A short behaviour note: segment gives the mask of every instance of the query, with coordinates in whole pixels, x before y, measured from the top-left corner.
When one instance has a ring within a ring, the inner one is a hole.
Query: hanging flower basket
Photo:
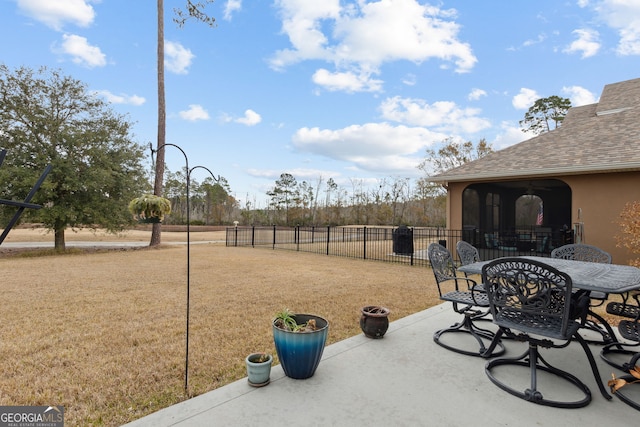
[[[129,203],[128,208],[132,214],[134,219],[142,223],[161,223],[165,215],[171,213],[171,203],[168,199],[154,195],[144,195],[134,199]]]

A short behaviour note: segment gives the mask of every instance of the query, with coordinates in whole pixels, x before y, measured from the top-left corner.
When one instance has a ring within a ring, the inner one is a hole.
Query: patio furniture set
[[[591,391],[583,381],[571,373],[553,366],[540,354],[540,349],[563,349],[576,342],[582,347],[602,396],[608,399],[612,398],[604,385],[589,343],[603,345],[600,356],[607,364],[623,372],[619,378],[627,382],[629,387],[615,387],[609,383],[614,395],[634,408],[640,410],[640,400],[626,395],[629,388],[640,386],[633,383],[640,371],[636,364],[640,358],[640,269],[630,266],[612,264],[610,255],[596,247],[583,244],[570,244],[554,249],[550,258],[531,256],[505,257],[482,262],[476,248],[463,240],[455,246],[460,262],[457,266],[450,251],[438,243],[431,244],[427,250],[441,300],[452,302],[454,311],[463,315],[462,321],[434,333],[434,341],[444,348],[466,355],[486,358],[485,371],[490,381],[503,390],[517,397],[536,404],[562,408],[577,408],[587,406],[591,400]],[[571,398],[548,398],[539,387],[539,375],[558,379],[574,390]],[[593,311],[593,307],[604,304],[612,293],[621,295],[622,301],[610,301],[606,307],[607,312],[622,317],[618,325],[620,340],[605,319]],[[515,384],[499,373],[515,368],[528,370],[529,386],[524,388]],[[517,356],[504,356],[506,341],[526,344],[524,352]],[[595,331],[598,339],[587,340],[581,332],[586,330]],[[452,333],[457,337],[472,337],[470,343],[460,344],[460,339],[451,341]],[[474,275],[481,275],[481,280],[474,279]]]

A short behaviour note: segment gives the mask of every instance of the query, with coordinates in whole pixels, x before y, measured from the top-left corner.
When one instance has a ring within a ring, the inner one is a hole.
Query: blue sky
[[[536,99],[556,95],[571,99],[573,106],[596,103],[605,84],[640,77],[640,0],[439,1],[407,0],[352,1],[326,0],[217,0],[205,9],[218,20],[215,29],[191,20],[181,30],[171,21],[173,8],[184,5],[184,0],[165,0],[165,23],[167,142],[181,146],[189,157],[190,166],[201,165],[226,178],[243,207],[246,201],[265,208],[266,193],[284,171],[314,186],[331,178],[348,191],[355,187],[377,187],[385,180],[421,177],[417,165],[425,156],[425,148],[439,148],[445,139],[477,142],[484,137],[497,150],[530,138],[520,130],[518,123]],[[53,67],[84,82],[132,120],[137,143],[156,142],[156,1],[146,0],[0,0],[0,61],[8,66]],[[184,166],[183,154],[169,146],[167,153],[168,167],[175,172]],[[192,179],[201,180],[207,176],[195,171]]]

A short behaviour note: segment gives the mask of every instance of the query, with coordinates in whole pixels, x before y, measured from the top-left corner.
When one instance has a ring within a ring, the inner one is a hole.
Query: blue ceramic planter
[[[275,345],[279,360],[286,376],[296,379],[305,379],[313,376],[320,362],[328,334],[329,325],[327,320],[318,316],[307,314],[296,314],[294,317],[298,324],[302,324],[311,319],[315,319],[318,330],[309,332],[295,332],[283,330],[272,324]]]

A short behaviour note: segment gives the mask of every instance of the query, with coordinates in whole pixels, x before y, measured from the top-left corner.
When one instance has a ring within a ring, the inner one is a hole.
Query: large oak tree
[[[32,201],[45,207],[39,210],[27,210],[23,218],[40,222],[54,233],[55,249],[65,250],[65,229],[79,226],[102,227],[113,232],[121,231],[132,220],[126,208],[129,201],[140,193],[148,184],[142,163],[144,149],[133,140],[131,132],[132,125],[126,117],[115,113],[103,99],[87,89],[85,84],[56,70],[41,68],[37,71],[24,67],[12,70],[0,63],[0,147],[7,149],[7,155],[0,171],[0,191],[5,199],[22,200],[48,164],[52,164],[52,170]],[[5,209],[4,216],[14,214]]]

